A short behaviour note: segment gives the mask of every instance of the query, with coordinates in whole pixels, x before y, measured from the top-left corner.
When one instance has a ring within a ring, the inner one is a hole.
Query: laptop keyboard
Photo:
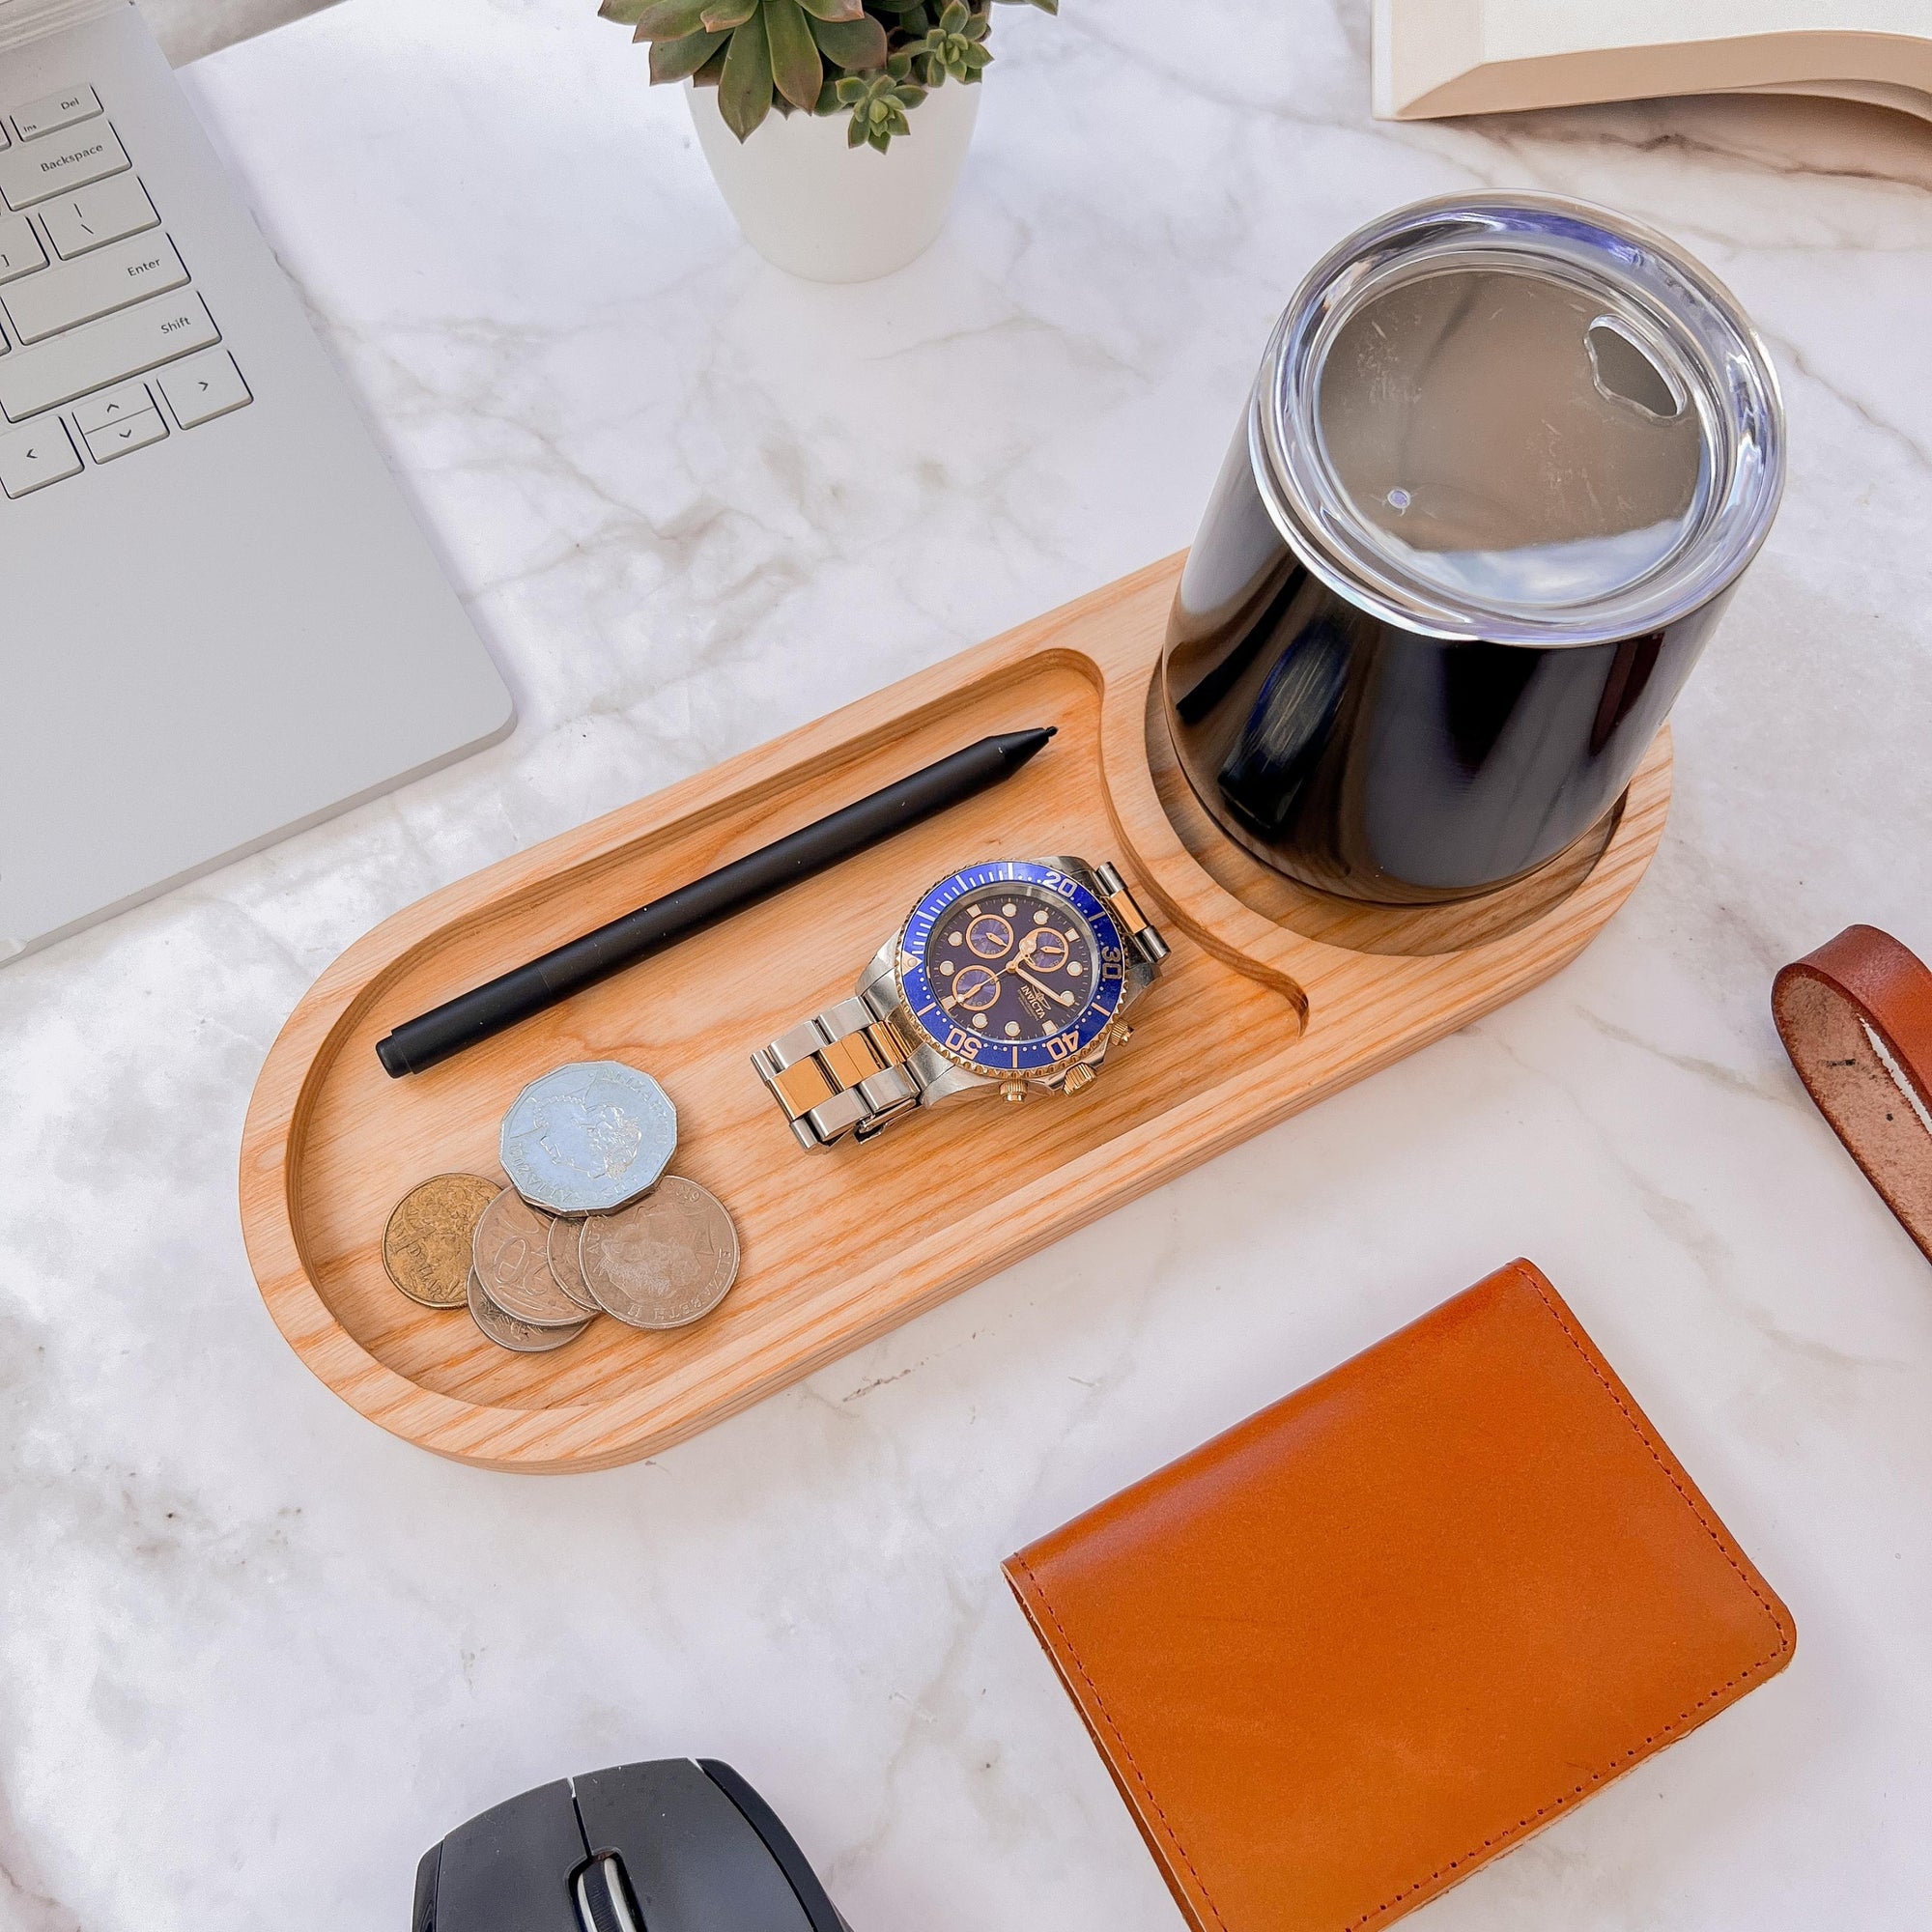
[[[249,404],[252,395],[135,168],[94,88],[77,86],[20,105],[0,118],[0,493],[14,499],[158,443]]]

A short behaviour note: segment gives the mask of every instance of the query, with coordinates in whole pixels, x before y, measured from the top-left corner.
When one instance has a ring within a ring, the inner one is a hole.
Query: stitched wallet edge
[[[1426,1874],[1334,1932],[1363,1932],[1421,1905],[1551,1824],[1567,1810],[1696,1728],[1789,1664],[1798,1635],[1791,1613],[1736,1542],[1546,1276],[1531,1262],[1520,1258],[1451,1300],[1477,1295],[1513,1276],[1529,1290],[1583,1359],[1685,1504],[1766,1614],[1776,1639],[1767,1653],[1706,1692],[1690,1708],[1513,1823],[1500,1826],[1467,1851]],[[1168,1886],[1196,1932],[1231,1932],[1179,1833],[1175,1830],[1075,1648],[1030,1559],[1037,1542],[1005,1560],[1002,1573],[1079,1715]],[[1344,1363],[1257,1414],[1290,1406],[1321,1386]],[[1130,1486],[1133,1490],[1180,1468],[1220,1436]],[[1350,1360],[1386,1348],[1407,1333],[1411,1322]],[[1252,1415],[1224,1435],[1249,1426]]]

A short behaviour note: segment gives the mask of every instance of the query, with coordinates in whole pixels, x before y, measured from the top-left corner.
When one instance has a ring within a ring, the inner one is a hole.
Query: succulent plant
[[[916,71],[926,87],[938,86],[947,75],[962,83],[977,82],[993,57],[984,44],[991,22],[987,12],[973,12],[965,0],[947,0],[935,25],[909,48]]]
[[[633,28],[635,42],[649,43],[652,84],[693,79],[697,85],[716,85],[722,116],[740,141],[747,140],[771,111],[849,115],[848,144],[886,150],[893,138],[911,132],[908,114],[944,82],[978,83],[993,57],[987,45],[992,0],[602,0],[601,16]],[[1029,0],[1049,14],[1058,12],[1058,0]]]

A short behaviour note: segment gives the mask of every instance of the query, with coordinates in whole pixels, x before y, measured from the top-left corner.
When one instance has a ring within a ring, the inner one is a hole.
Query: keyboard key
[[[29,141],[98,116],[103,111],[93,87],[81,87],[47,95],[14,111],[11,118],[21,141]]]
[[[154,399],[146,385],[136,382],[91,396],[76,406],[73,412],[74,424],[85,437],[91,437],[96,431],[112,427],[135,414],[156,409]]]
[[[220,333],[199,296],[190,294],[156,298],[35,346],[20,348],[0,357],[0,412],[14,423],[47,409],[138,375],[220,341]]]
[[[179,425],[185,430],[249,404],[253,398],[234,360],[226,351],[212,351],[171,366],[156,380]]]
[[[169,433],[164,422],[156,411],[150,409],[131,415],[122,422],[97,431],[87,436],[88,448],[97,464],[102,464],[166,438]]]
[[[54,417],[0,437],[0,487],[9,498],[18,498],[34,491],[77,473],[83,466],[60,418]]]
[[[185,286],[189,278],[175,248],[165,237],[147,237],[120,242],[4,289],[0,295],[17,341],[34,343],[153,296]]]
[[[0,153],[0,192],[11,209],[18,211],[128,169],[128,158],[112,128],[104,125],[97,131],[86,130],[57,139],[19,144]]]
[[[45,266],[46,256],[31,224],[24,215],[0,215],[0,283],[8,282]]]
[[[159,219],[139,178],[128,172],[44,205],[40,213],[57,255],[68,260],[157,225]]]

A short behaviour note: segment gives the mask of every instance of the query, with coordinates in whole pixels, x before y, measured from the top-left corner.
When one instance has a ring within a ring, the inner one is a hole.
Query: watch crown
[[[1124,1045],[1132,1039],[1135,1031],[1131,1026],[1124,1024],[1118,1024],[1112,1029],[1111,1039],[1114,1044]]]
[[[1003,1082],[1000,1090],[1002,1098],[1009,1102],[1015,1103],[1023,1102],[1027,1096],[1026,1083],[1019,1081]]]
[[[1077,1094],[1093,1084],[1097,1076],[1094,1067],[1090,1065],[1083,1063],[1069,1068],[1064,1079],[1063,1091],[1068,1094]]]

